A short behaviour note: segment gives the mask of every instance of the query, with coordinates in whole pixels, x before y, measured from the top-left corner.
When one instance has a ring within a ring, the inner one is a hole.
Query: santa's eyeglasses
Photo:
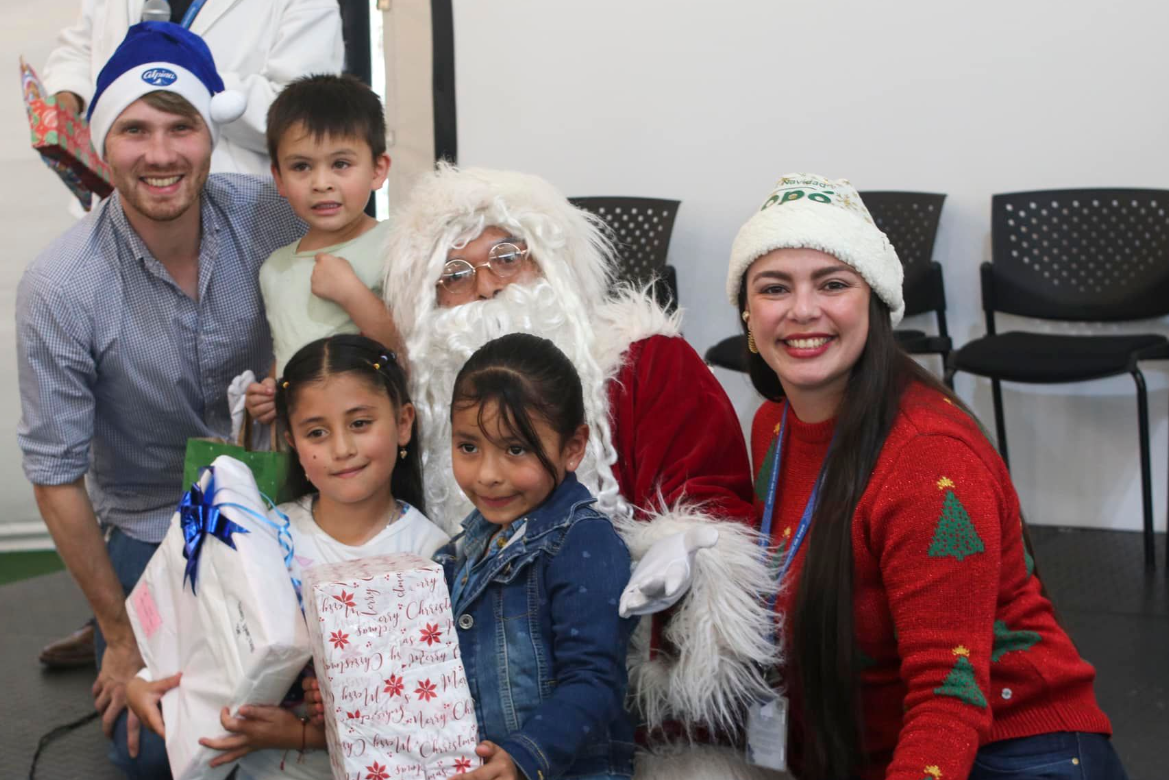
[[[438,283],[450,293],[457,294],[468,292],[474,288],[476,275],[479,270],[487,269],[500,279],[507,279],[513,277],[520,271],[529,252],[528,248],[509,242],[502,242],[492,247],[488,254],[488,260],[477,267],[462,258],[451,258],[445,265]]]

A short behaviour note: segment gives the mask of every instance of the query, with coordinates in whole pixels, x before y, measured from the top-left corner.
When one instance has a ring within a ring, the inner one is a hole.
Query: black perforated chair
[[[598,196],[569,198],[573,204],[600,217],[609,228],[621,261],[618,280],[640,286],[652,283],[653,297],[670,312],[677,307],[678,295],[676,269],[667,263],[668,249],[680,201],[648,198]]]
[[[1075,336],[1016,331],[997,333],[994,313],[1000,312],[1047,320],[1111,322],[1156,318],[1169,313],[1169,191],[1137,189],[1090,189],[1023,192],[995,195],[992,200],[992,262],[981,265],[981,288],[988,335],[967,344],[952,354],[948,373],[962,371],[990,378],[999,450],[1005,462],[1008,458],[1000,382],[1063,383],[1084,381],[1130,373],[1137,387],[1146,566],[1154,567],[1153,509],[1147,393],[1139,360],[1169,359],[1169,339],[1157,334]]]
[[[904,295],[907,315],[935,312],[938,334],[932,336],[921,330],[898,330],[894,333],[903,349],[912,354],[939,354],[945,366],[952,347],[945,315],[946,307],[942,268],[932,257],[941,212],[946,194],[916,192],[871,191],[860,193],[877,226],[887,235],[904,267]],[[707,350],[704,358],[708,364],[746,373],[748,362],[745,336],[739,334],[722,340]]]

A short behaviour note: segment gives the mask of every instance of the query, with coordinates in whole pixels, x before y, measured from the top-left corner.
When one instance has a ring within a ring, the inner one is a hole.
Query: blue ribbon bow
[[[192,593],[196,594],[196,581],[200,557],[204,541],[209,535],[217,538],[232,549],[237,549],[232,537],[233,533],[250,533],[247,529],[236,524],[221,514],[220,507],[214,503],[215,487],[213,473],[205,491],[196,482],[183,497],[179,505],[180,521],[185,541],[183,554],[187,561],[184,573],[183,584],[190,578]]]
[[[213,472],[205,491],[200,489],[198,480],[185,495],[179,505],[180,517],[185,539],[184,556],[187,560],[183,583],[190,577],[192,589],[194,595],[198,561],[203,541],[208,534],[216,537],[233,549],[237,549],[231,537],[233,533],[249,533],[248,529],[242,527],[221,515],[222,507],[235,508],[266,524],[276,531],[278,541],[282,550],[284,563],[287,569],[299,603],[303,612],[302,586],[300,580],[291,574],[294,548],[290,530],[290,521],[287,515],[280,511],[269,497],[260,492],[260,496],[282,521],[278,524],[248,507],[232,502],[215,503],[215,490],[214,467],[208,466],[203,470]]]

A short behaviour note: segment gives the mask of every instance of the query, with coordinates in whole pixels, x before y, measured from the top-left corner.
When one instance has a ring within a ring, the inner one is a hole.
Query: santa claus
[[[573,206],[548,182],[528,174],[441,166],[417,185],[396,217],[389,242],[385,288],[387,301],[405,341],[411,373],[411,391],[421,425],[427,514],[453,536],[472,507],[451,476],[450,400],[456,374],[469,356],[484,343],[520,330],[550,338],[575,363],[583,383],[591,438],[577,477],[598,497],[598,509],[611,517],[638,566],[620,604],[623,614],[658,613],[641,621],[630,650],[630,688],[651,749],[639,757],[638,776],[729,777],[759,775],[732,751],[699,747],[689,739],[697,735],[740,735],[747,705],[767,689],[761,672],[775,662],[771,615],[765,597],[775,580],[759,556],[748,461],[739,422],[721,386],[679,332],[679,315],[668,314],[642,291],[613,287],[614,253],[597,218]]]

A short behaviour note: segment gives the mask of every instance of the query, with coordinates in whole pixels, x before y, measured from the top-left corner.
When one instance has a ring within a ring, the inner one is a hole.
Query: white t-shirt
[[[361,546],[346,545],[331,537],[318,526],[311,511],[316,494],[310,494],[296,501],[283,504],[277,508],[289,517],[294,550],[290,573],[298,580],[303,581],[304,571],[313,566],[395,553],[409,552],[428,558],[449,541],[449,537],[417,509],[403,502],[399,502],[404,509],[402,515]],[[297,751],[263,750],[249,754],[239,761],[239,780],[267,780],[271,778],[287,778],[291,780],[328,780],[332,777],[328,754],[325,750],[308,751],[299,761]],[[283,758],[284,769],[279,768]]]

